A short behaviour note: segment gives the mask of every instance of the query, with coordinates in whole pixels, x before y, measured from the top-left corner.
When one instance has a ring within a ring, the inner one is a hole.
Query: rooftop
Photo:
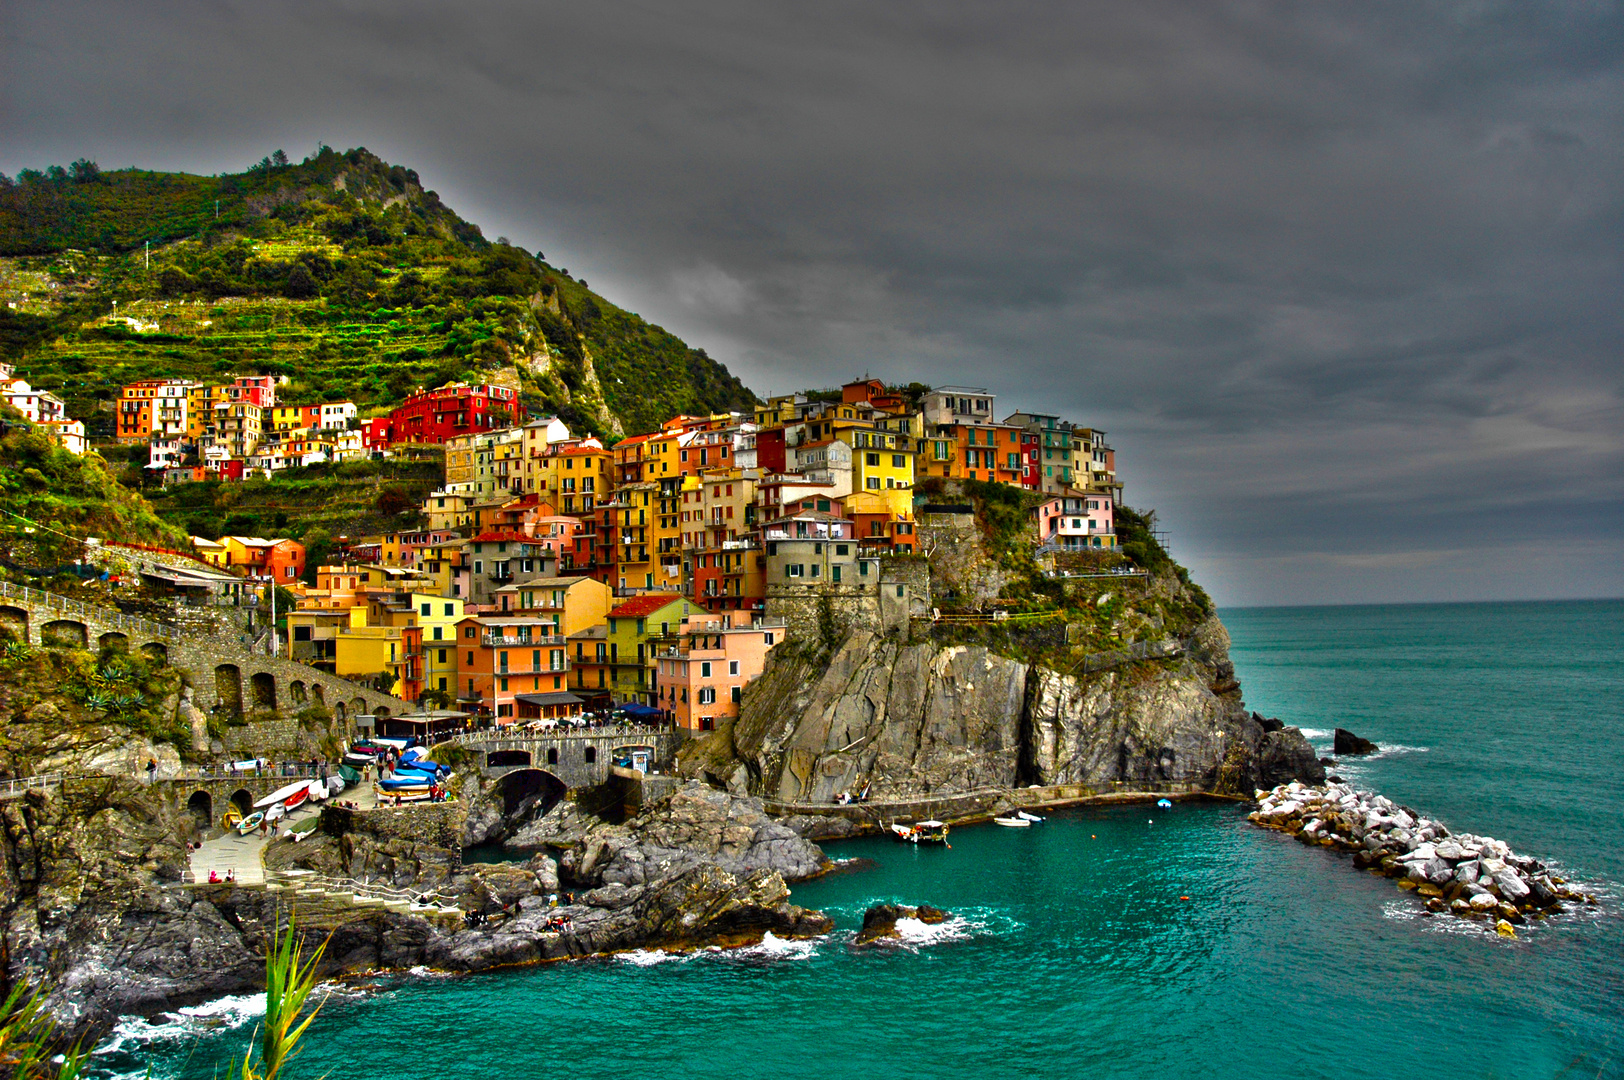
[[[610,610],[608,614],[610,618],[637,618],[644,617],[685,597],[675,593],[658,593],[644,595],[633,598]]]

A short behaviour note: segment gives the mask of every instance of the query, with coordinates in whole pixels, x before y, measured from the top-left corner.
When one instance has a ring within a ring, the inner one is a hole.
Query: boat
[[[284,803],[297,792],[307,788],[312,782],[306,778],[278,789],[257,801],[253,804],[255,808],[265,808],[277,803]]]
[[[326,781],[326,790],[329,798],[335,796],[345,790],[349,785],[341,774],[329,775]]]
[[[234,806],[225,811],[222,817],[222,823],[224,828],[229,831],[237,826],[242,819],[243,814]]]
[[[1162,809],[1171,809],[1173,804],[1169,799],[1164,798],[1158,800],[1156,804],[1157,808]]]
[[[345,754],[341,760],[342,764],[356,770],[368,767],[375,763],[372,755],[359,753],[352,751]]]
[[[1007,827],[1026,828],[1031,826],[1032,822],[1021,817],[993,817],[994,824]]]
[[[1029,823],[1038,823],[1043,822],[1045,818],[1037,815],[1031,814],[1023,810],[1018,810],[1016,814],[1017,817]]]
[[[236,828],[240,835],[249,835],[260,825],[264,818],[264,812],[256,811],[244,818],[237,824]]]
[[[311,782],[307,788],[308,800],[313,803],[324,801],[328,794],[326,784],[322,781],[318,779]]]
[[[949,826],[941,821],[928,820],[911,825],[898,824],[893,822],[890,828],[895,838],[902,842],[915,843],[938,843],[947,844]]]
[[[432,778],[420,775],[399,777],[377,781],[378,786],[391,791],[396,790],[416,788],[420,787],[426,790],[437,782]]]
[[[375,793],[380,805],[387,805],[398,799],[405,802],[426,800],[430,798],[430,790],[427,786],[391,789],[384,789],[380,786],[375,785]]]
[[[283,801],[282,805],[288,810],[292,810],[303,804],[309,796],[309,781],[306,784],[295,791]]]

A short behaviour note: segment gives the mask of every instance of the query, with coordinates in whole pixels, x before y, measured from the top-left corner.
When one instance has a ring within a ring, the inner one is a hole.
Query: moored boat
[[[1032,822],[1021,817],[994,817],[993,820],[995,824],[1006,827],[1027,828],[1031,826]]]
[[[1045,821],[1044,817],[1032,814],[1023,810],[1019,810],[1015,813],[1017,817],[1029,823],[1039,823]]]
[[[256,811],[244,818],[237,824],[236,828],[240,835],[249,835],[260,825],[264,818],[264,812]]]
[[[938,843],[947,844],[949,826],[945,823],[935,820],[928,820],[910,825],[892,823],[890,828],[895,838],[903,842],[918,843]]]
[[[309,782],[295,791],[284,800],[282,804],[287,810],[292,810],[303,804],[308,798],[310,793],[309,788]]]

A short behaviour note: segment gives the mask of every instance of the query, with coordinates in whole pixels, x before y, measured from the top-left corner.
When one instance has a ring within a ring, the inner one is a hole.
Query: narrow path
[[[246,836],[231,830],[204,842],[191,856],[190,865],[195,881],[206,883],[212,870],[223,880],[229,872],[234,872],[234,881],[244,884],[261,884],[265,881],[264,851],[272,839],[258,830]],[[306,804],[280,820],[285,832],[288,826],[319,815],[320,805]]]

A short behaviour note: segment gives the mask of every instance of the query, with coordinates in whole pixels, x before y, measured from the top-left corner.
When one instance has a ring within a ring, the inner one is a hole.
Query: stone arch
[[[367,714],[367,707],[365,699],[361,697],[355,697],[350,704],[350,711],[352,716],[361,716]]]
[[[97,639],[99,650],[105,652],[129,653],[129,639],[126,634],[115,631],[110,631],[101,634]]]
[[[555,765],[559,763],[559,748],[555,746],[548,748],[546,755],[547,764],[551,765]]]
[[[311,685],[311,693],[314,703],[325,706],[325,688],[320,682],[313,682]]]
[[[532,757],[529,751],[516,749],[487,752],[486,763],[488,768],[519,766],[530,766],[532,762]]]
[[[41,645],[52,648],[88,648],[88,631],[84,623],[74,620],[59,619],[45,623],[41,628]]]
[[[13,606],[0,606],[0,638],[6,638],[25,643],[29,641],[29,613],[27,609]]]
[[[160,642],[145,642],[140,647],[140,653],[152,662],[164,666],[168,666],[168,646]]]
[[[213,804],[212,797],[207,790],[198,790],[191,795],[187,802],[187,808],[195,820],[196,826],[199,830],[204,830],[213,824]]]
[[[251,675],[251,684],[253,705],[257,709],[275,710],[277,706],[277,694],[275,676],[268,672],[256,672]]]
[[[242,691],[241,670],[234,664],[222,664],[215,667],[215,685],[217,701],[221,708],[234,716],[242,716]]]
[[[301,680],[293,680],[289,685],[289,690],[290,696],[294,704],[305,704],[308,699],[307,689],[305,683]]]
[[[334,717],[339,721],[345,721],[347,718],[347,707],[344,701],[340,700],[334,703],[333,710]]]
[[[558,775],[546,770],[531,768],[515,770],[503,776],[498,782],[502,790],[504,814],[510,817],[518,811],[527,800],[535,800],[537,816],[544,813],[562,799],[568,790],[568,786]]]
[[[597,747],[589,745],[584,748],[584,759],[587,764],[592,764],[596,763],[597,757]]]
[[[252,812],[254,799],[252,794],[246,789],[240,788],[232,793],[229,799],[230,804],[236,808],[240,813],[246,816]]]
[[[390,709],[386,706],[379,705],[375,707],[372,714],[380,721],[388,719],[392,715]]]

